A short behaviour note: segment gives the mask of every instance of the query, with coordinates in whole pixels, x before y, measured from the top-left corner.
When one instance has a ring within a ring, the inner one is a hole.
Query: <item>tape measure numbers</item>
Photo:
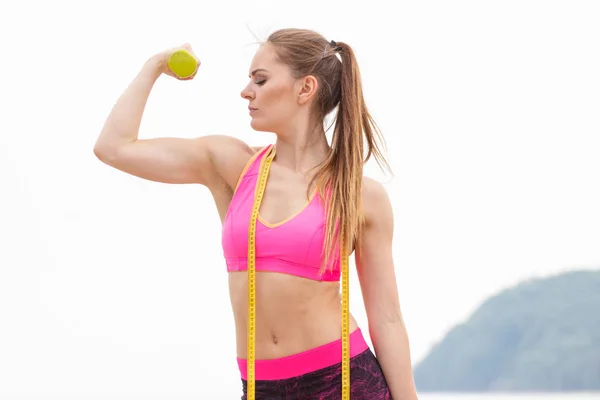
[[[344,242],[342,241],[341,251],[342,255],[341,259],[342,265],[342,344],[342,400],[350,400],[350,371],[349,338],[350,321],[349,320],[349,264],[348,256],[346,256]]]
[[[260,169],[250,221],[248,239],[248,264],[247,268],[248,280],[248,316],[247,339],[247,400],[256,400],[255,393],[255,343],[256,321],[256,285],[255,252],[256,225],[260,207],[264,193],[271,164],[275,154],[272,146]],[[343,242],[341,247],[342,255],[342,301],[342,400],[350,400],[350,369],[349,336],[350,325],[349,320],[349,268],[348,257],[344,254],[345,250]]]

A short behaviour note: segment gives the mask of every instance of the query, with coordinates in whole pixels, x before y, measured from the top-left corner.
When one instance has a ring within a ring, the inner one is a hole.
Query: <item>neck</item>
[[[317,165],[324,161],[327,157],[329,153],[329,147],[324,134],[311,141],[303,141],[296,138],[291,139],[278,137],[275,145],[276,149],[276,154],[274,160],[278,165],[289,169],[295,172],[306,173]]]
[[[296,129],[292,128],[284,134],[278,134],[276,142],[276,154],[274,160],[278,165],[289,169],[295,172],[306,173],[317,165],[324,161],[328,157],[330,150],[323,128],[311,129],[306,126],[301,129]]]

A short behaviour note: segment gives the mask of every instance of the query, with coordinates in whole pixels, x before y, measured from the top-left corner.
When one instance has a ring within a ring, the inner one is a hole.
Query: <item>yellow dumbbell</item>
[[[184,49],[180,49],[173,52],[170,56],[168,60],[168,67],[174,74],[180,78],[187,78],[193,75],[197,68],[197,61],[194,56]]]

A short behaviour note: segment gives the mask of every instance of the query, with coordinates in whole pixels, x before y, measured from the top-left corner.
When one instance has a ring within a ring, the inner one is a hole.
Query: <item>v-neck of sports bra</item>
[[[261,215],[259,211],[258,215],[257,220],[264,226],[268,228],[276,228],[285,224],[291,221],[299,215],[309,207],[318,191],[316,186],[312,192],[309,198],[301,208],[295,212],[290,216],[281,221],[276,223],[267,222]],[[273,159],[275,157],[276,151],[274,144],[265,156],[261,158],[258,171],[259,175],[267,159],[269,158]],[[256,181],[256,188],[259,184],[259,178]],[[267,178],[268,180],[268,173]]]

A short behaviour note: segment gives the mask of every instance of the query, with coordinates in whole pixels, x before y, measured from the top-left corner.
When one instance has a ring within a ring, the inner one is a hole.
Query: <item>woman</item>
[[[270,168],[256,227],[256,399],[341,399],[341,359],[340,243],[351,243],[353,248],[375,354],[368,347],[353,317],[350,324],[351,396],[352,400],[369,399],[413,400],[417,398],[412,375],[408,340],[400,309],[392,256],[393,217],[387,193],[379,183],[363,177],[363,164],[371,155],[384,164],[376,139],[376,128],[363,99],[359,69],[352,48],[344,43],[330,42],[311,30],[285,29],[273,33],[257,50],[250,69],[250,81],[240,94],[248,102],[252,128],[258,131],[275,132],[276,144],[254,148],[235,138],[221,135],[205,136],[193,139],[173,138],[138,139],[138,132],[145,105],[153,84],[162,73],[178,78],[167,67],[167,60],[175,48],[150,57],[134,80],[118,100],[107,119],[94,149],[96,156],[110,166],[145,179],[168,183],[193,183],[205,185],[211,191],[223,224],[222,241],[229,279],[231,301],[236,329],[237,358],[245,400],[247,385],[247,235],[259,169],[270,160]],[[330,146],[325,135],[324,118],[337,107],[336,126]],[[191,46],[184,46],[192,55]]]

